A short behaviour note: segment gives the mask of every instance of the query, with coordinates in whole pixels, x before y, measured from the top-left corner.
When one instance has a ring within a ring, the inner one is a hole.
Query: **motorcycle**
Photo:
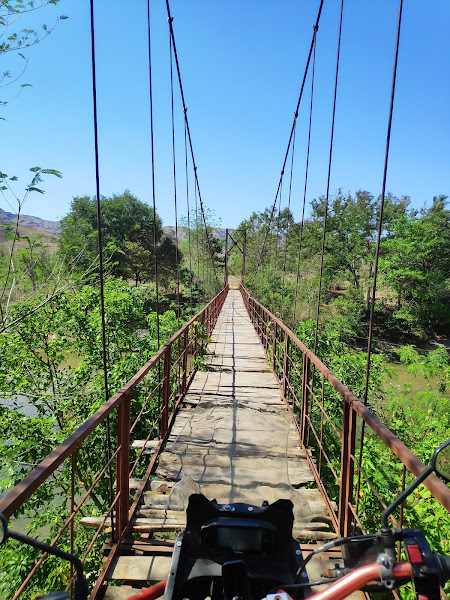
[[[176,538],[169,577],[128,600],[154,600],[164,595],[165,600],[301,600],[306,597],[316,600],[341,600],[358,590],[365,592],[392,590],[411,582],[417,600],[440,600],[440,588],[450,579],[450,556],[440,555],[432,551],[426,538],[419,529],[391,528],[388,522],[389,516],[431,473],[435,473],[450,483],[450,438],[436,449],[429,465],[382,513],[380,531],[375,534],[353,536],[334,539],[319,547],[303,558],[299,544],[292,536],[294,517],[290,500],[278,500],[270,505],[266,502],[260,507],[243,503],[220,504],[199,494],[190,496],[187,512],[186,530]],[[6,519],[0,514],[0,544],[10,537],[72,562],[77,572],[74,593],[75,600],[88,600],[88,589],[81,562],[75,556],[22,534],[7,529]],[[344,565],[328,571],[326,580],[309,581],[306,570],[308,563],[316,554],[341,546]],[[63,592],[54,592],[42,598],[46,600],[65,600],[70,596]],[[396,545],[402,542],[406,560],[396,562]],[[328,584],[325,590],[312,594],[311,587]]]

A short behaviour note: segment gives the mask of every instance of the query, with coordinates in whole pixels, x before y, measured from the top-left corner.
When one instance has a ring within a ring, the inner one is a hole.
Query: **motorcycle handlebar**
[[[343,600],[353,593],[357,591],[372,582],[381,581],[380,565],[376,563],[372,563],[358,568],[329,586],[327,589],[312,595],[311,600]],[[163,581],[143,591],[138,595],[134,596],[129,600],[153,600],[164,593],[167,581]],[[393,572],[395,579],[406,579],[411,578],[412,572],[411,564],[407,562],[402,562],[394,565]],[[450,579],[450,556],[438,555],[438,559],[440,566],[440,570],[441,582],[444,583]]]
[[[450,556],[436,554],[438,561],[439,565],[440,575],[441,584],[443,585],[450,580]]]
[[[381,577],[380,567],[376,562],[359,568],[331,585],[325,590],[314,594],[310,599],[319,600],[342,600],[371,582],[380,581]],[[395,579],[399,579],[410,578],[412,573],[411,563],[403,562],[395,565],[393,571]]]

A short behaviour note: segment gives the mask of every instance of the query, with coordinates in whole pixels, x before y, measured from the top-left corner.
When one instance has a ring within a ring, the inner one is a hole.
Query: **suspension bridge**
[[[224,285],[220,285],[202,200],[182,84],[170,10],[167,2],[170,41],[173,139],[173,57],[180,87],[185,129],[186,173],[189,153],[193,172],[197,224],[202,219],[204,232],[203,280],[212,291],[209,302],[167,341],[158,339],[161,348],[134,376],[17,485],[0,499],[0,512],[13,519],[65,468],[70,477],[64,493],[68,513],[51,542],[67,544],[89,567],[91,599],[126,600],[152,582],[168,578],[176,533],[185,530],[188,497],[199,492],[224,504],[242,502],[259,505],[284,498],[293,501],[294,535],[304,553],[335,537],[365,531],[365,512],[375,506],[381,511],[386,505],[367,467],[369,458],[364,450],[364,436],[376,439],[397,469],[396,492],[404,489],[410,475],[418,476],[426,466],[367,408],[367,398],[379,245],[381,234],[402,2],[400,7],[382,192],[382,201],[374,270],[365,397],[360,401],[315,354],[318,332],[326,222],[325,213],[318,295],[314,349],[307,348],[294,332],[246,289],[245,232],[242,240],[230,238],[242,255],[242,278],[239,285],[230,285],[228,274],[228,229],[225,250]],[[316,42],[323,0],[314,25],[312,40],[276,194],[253,280],[263,276],[261,268],[278,202],[280,207],[283,178],[291,152],[291,184],[296,125],[308,71],[313,70],[309,124],[310,139]],[[315,582],[324,571],[340,563],[340,551],[331,550],[307,564],[307,581]],[[81,479],[82,458],[100,447],[105,447],[105,461],[89,481]],[[432,497],[450,511],[450,490],[433,475],[424,482]],[[101,208],[99,189],[93,5],[91,1],[93,76],[99,230],[101,234]],[[20,588],[11,592],[11,598],[19,598],[38,574],[47,557],[42,554],[26,575]],[[339,35],[326,201],[328,205],[341,30]],[[108,372],[104,309],[102,303],[104,374]],[[158,319],[158,256],[155,239],[155,276]],[[153,208],[156,220],[155,173],[152,154]],[[75,575],[68,566],[67,589],[72,590]],[[196,271],[189,256],[190,289]],[[394,526],[403,524],[403,508],[393,522]],[[180,294],[179,266],[177,257],[177,299]],[[176,213],[175,154],[173,150]],[[298,266],[295,302],[297,298],[299,270]],[[306,196],[307,161],[303,210]],[[307,596],[319,588],[311,586]],[[99,253],[102,257],[101,235]]]
[[[418,475],[426,466],[370,411],[327,368],[279,319],[249,295],[245,287],[230,290],[227,285],[202,311],[181,328],[135,376],[21,482],[0,500],[0,511],[10,518],[54,475],[65,461],[70,465],[72,483],[69,514],[52,543],[69,534],[72,548],[77,529],[93,530],[83,561],[101,540],[103,558],[90,598],[127,599],[151,582],[167,578],[174,546],[173,533],[184,531],[187,500],[191,493],[201,493],[222,503],[241,501],[258,505],[281,498],[291,499],[294,506],[294,534],[305,552],[334,537],[364,530],[358,511],[358,488],[366,482],[380,508],[384,505],[355,451],[358,432],[363,423],[389,450],[399,465],[399,489],[405,486],[407,472]],[[104,421],[114,413],[117,419],[117,448],[84,495],[76,492],[77,452],[104,437]],[[159,413],[160,433],[153,426],[145,440],[132,435],[145,412],[145,404],[132,408],[131,398],[143,386],[145,399],[159,394],[161,400]],[[89,498],[113,465],[116,479],[112,503],[99,516],[86,516],[86,509],[93,506]],[[310,581],[317,581],[323,572],[340,561],[337,549],[309,563],[307,574]],[[433,475],[424,482],[434,497],[450,510],[450,490]],[[322,478],[326,469],[333,476],[338,495],[334,500]],[[19,597],[46,558],[41,556],[14,597]],[[331,391],[339,401],[339,412],[327,413],[325,398]],[[206,340],[205,371],[197,371],[195,360]],[[161,379],[152,390],[146,389],[149,374],[161,368]],[[331,455],[332,443],[341,448],[339,461]],[[204,327],[211,342],[200,334]],[[138,463],[142,476],[136,477]]]

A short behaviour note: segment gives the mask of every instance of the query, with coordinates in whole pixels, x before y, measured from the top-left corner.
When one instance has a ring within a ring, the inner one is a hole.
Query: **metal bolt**
[[[181,541],[177,541],[176,544],[178,547],[181,547],[182,543]]]
[[[297,555],[301,555],[301,550],[297,549],[296,552]]]
[[[248,509],[249,512],[252,512],[253,511],[253,507],[251,506],[249,506]]]
[[[230,504],[226,504],[223,506],[223,510],[228,511],[232,510],[231,509],[231,505]]]
[[[427,567],[428,566],[424,565],[420,567],[420,572],[422,573],[426,573],[427,571]]]

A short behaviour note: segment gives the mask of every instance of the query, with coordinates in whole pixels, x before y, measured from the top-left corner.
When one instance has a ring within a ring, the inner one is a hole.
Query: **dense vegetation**
[[[105,402],[102,360],[102,342],[95,202],[89,198],[75,198],[69,213],[62,223],[62,232],[56,252],[40,236],[21,236],[19,223],[5,225],[5,241],[0,253],[0,274],[2,287],[0,319],[0,429],[7,434],[0,445],[0,494],[10,489]],[[163,232],[160,217],[155,218],[159,293],[157,299],[153,211],[128,192],[101,200],[104,211],[104,254],[106,275],[104,289],[108,363],[108,382],[111,393],[123,386],[158,349],[158,326],[160,341],[165,341],[218,290],[203,229],[191,226],[184,253]],[[69,460],[15,515],[16,525],[38,535],[53,536],[67,517],[70,500],[70,464]],[[40,554],[12,543],[0,552],[0,597],[8,598],[20,585]],[[77,451],[76,493],[83,496],[106,461],[105,432],[100,427]],[[151,396],[134,432],[135,436],[145,438],[157,420],[160,409],[158,398],[151,395],[159,376],[157,368],[132,397],[132,419],[140,412],[144,398]],[[67,583],[67,574],[57,561],[46,560],[27,589],[27,596],[32,597],[42,589],[64,587]],[[108,504],[109,484],[107,479],[100,482],[81,514],[101,515]],[[100,537],[85,567],[93,578],[101,559],[99,552],[102,541]],[[81,556],[86,549],[88,533],[81,527],[76,529],[75,543]],[[217,269],[220,265],[222,245],[216,239],[212,246]],[[68,548],[69,538],[64,534],[59,543]],[[41,179],[45,173],[40,169],[32,172]],[[115,421],[112,422],[112,439],[116,440]],[[2,174],[3,181],[10,186],[12,179]],[[27,190],[25,194],[44,191],[40,188]]]
[[[0,264],[3,287],[0,345],[0,387],[4,401],[0,406],[0,425],[9,435],[0,448],[0,492],[10,488],[104,402],[95,204],[91,198],[74,198],[69,215],[63,220],[58,252],[52,252],[39,237],[20,238],[17,228],[7,226],[7,243]],[[409,211],[407,199],[388,198],[380,264],[380,299],[376,313],[376,337],[383,342],[372,357],[368,405],[424,462],[449,430],[448,390],[450,371],[448,352],[443,348],[419,353],[412,344],[427,345],[434,335],[448,328],[448,271],[450,252],[449,214],[444,197],[438,197],[428,209]],[[325,248],[323,285],[317,354],[357,396],[363,397],[366,356],[365,348],[376,224],[377,201],[365,191],[352,196],[339,195],[334,199],[329,217]],[[110,390],[122,386],[156,350],[156,300],[152,211],[129,192],[104,199],[105,215],[104,237],[107,274],[105,292]],[[312,204],[312,216],[302,227],[285,210],[269,231],[269,213],[255,214],[239,227],[247,229],[247,284],[256,297],[285,319],[308,346],[314,346],[315,315],[323,217],[323,199]],[[182,249],[176,249],[173,239],[163,236],[161,220],[157,217],[157,253],[161,255],[160,304],[161,339],[167,339],[217,288],[209,259],[207,238],[200,227],[184,228]],[[69,485],[69,471],[64,469],[24,507],[30,531],[56,531],[67,508],[68,500],[54,501]],[[369,432],[366,436],[363,458],[366,469],[382,498],[388,502],[397,491],[399,472],[386,448]],[[410,525],[431,520],[428,533],[435,547],[448,552],[449,516],[421,487],[405,517]],[[14,581],[21,582],[35,555],[22,556],[13,545],[0,556],[4,572],[9,574],[0,588],[5,595]],[[105,462],[105,447],[93,442],[80,450],[80,480],[86,487],[93,480],[97,465]],[[363,481],[359,494],[359,511],[366,528],[377,529],[380,512]],[[55,587],[64,583],[56,563],[47,561],[33,580],[30,595],[51,579]],[[411,383],[401,387],[392,385],[394,363],[407,364]],[[101,514],[109,486],[101,485],[88,508],[90,514]],[[331,388],[326,390],[327,408],[340,424],[340,406]],[[222,274],[223,248],[215,237],[213,244],[217,272]],[[327,432],[335,466],[339,468],[339,449],[331,431]],[[149,403],[142,426],[153,424],[158,406]],[[239,253],[233,254],[229,271],[239,274],[241,266]],[[333,478],[325,469],[324,479],[337,496]],[[76,543],[81,550],[85,541],[85,532],[79,530]],[[414,383],[423,379],[422,391],[414,392]],[[411,344],[401,347],[391,342],[400,339]],[[266,253],[260,254],[267,234]]]
[[[374,343],[369,382],[368,405],[408,447],[427,464],[435,447],[448,437],[450,426],[449,402],[450,362],[448,350],[442,346],[437,348],[434,342],[448,339],[450,328],[450,215],[445,196],[435,197],[430,205],[418,211],[410,208],[408,198],[386,198],[382,233],[374,326]],[[339,192],[330,202],[324,248],[323,273],[316,354],[359,399],[364,398],[368,326],[374,270],[374,261],[379,201],[366,191],[359,191],[353,196]],[[314,348],[325,204],[324,198],[311,202],[311,217],[302,224],[295,222],[287,209],[280,211],[270,223],[270,210],[254,214],[240,225],[238,233],[247,230],[246,285],[254,296],[294,329],[299,338],[310,348]],[[384,502],[389,503],[398,492],[401,479],[401,466],[384,444],[366,427],[362,460],[364,468]],[[435,547],[447,554],[450,550],[450,516],[424,487],[418,487],[405,512],[405,524],[423,527]],[[357,497],[361,522],[370,531],[378,530],[381,508],[363,477]],[[325,408],[339,429],[342,423],[341,401],[330,385],[325,385]],[[338,473],[340,445],[330,425],[324,420],[324,444]],[[329,491],[336,500],[339,492],[331,470],[324,468],[323,477]],[[236,252],[230,265],[230,271],[239,274],[242,267],[241,256]],[[324,416],[317,410],[311,417],[319,429]],[[408,383],[396,384],[396,372],[403,370]],[[314,373],[315,389],[320,390],[322,385],[319,373]],[[318,446],[311,435],[311,445]],[[359,453],[359,430],[356,447]]]
[[[385,202],[379,270],[376,324],[379,331],[378,338],[395,341],[400,339],[427,342],[436,332],[448,334],[450,328],[449,300],[450,296],[450,212],[446,206],[446,196],[435,197],[430,206],[417,211],[409,208],[409,199],[389,196]],[[295,223],[291,214],[285,208],[270,221],[270,210],[254,214],[239,226],[239,230],[247,229],[247,285],[262,302],[290,324],[316,317],[316,310],[325,202],[324,197],[311,202],[311,217],[303,223]],[[356,345],[356,336],[365,334],[369,312],[379,205],[379,200],[367,192],[359,191],[353,196],[340,193],[330,202],[325,240],[321,306],[321,326],[333,319],[339,331]],[[237,254],[231,268],[238,274],[241,268],[241,259]]]
[[[5,225],[0,248],[0,432],[0,495],[13,486],[104,402],[96,213],[95,199],[86,196],[74,198],[68,215],[64,218],[58,247],[41,235],[20,235],[19,217],[29,195],[43,193],[43,179],[62,175],[54,169],[31,167],[30,179],[21,194],[15,187],[17,178],[0,171],[0,189],[7,202],[17,206],[17,223]],[[385,206],[375,318],[376,352],[372,355],[368,404],[393,432],[425,462],[450,430],[449,411],[450,361],[446,348],[430,346],[437,336],[447,337],[450,330],[450,212],[442,194],[420,211],[410,209],[409,198],[388,197]],[[190,222],[184,221],[184,237],[179,245],[163,232],[161,218],[129,191],[102,200],[104,257],[106,270],[105,303],[109,362],[108,375],[111,392],[122,386],[157,349],[156,306],[160,307],[160,337],[164,341],[219,288],[209,254],[210,250],[221,282],[224,246],[212,235],[213,217],[207,214],[207,234],[196,211]],[[317,355],[359,397],[363,397],[369,308],[372,286],[379,200],[364,190],[352,195],[339,192],[330,204],[325,244]],[[289,210],[280,211],[271,224],[270,210],[250,215],[235,234],[247,230],[246,283],[252,294],[290,325],[309,348],[314,344],[325,200],[321,197],[311,203],[311,216],[303,223],[295,222]],[[16,514],[21,526],[33,534],[52,536],[69,510],[70,470],[67,464]],[[450,553],[450,517],[422,486],[416,492],[405,515],[406,524],[424,527],[435,548]],[[9,34],[0,44],[0,56],[32,46],[50,34],[55,24],[36,31],[15,25],[21,14],[58,1],[35,2],[12,0],[0,4],[0,23]],[[365,469],[385,503],[398,492],[399,467],[376,437],[366,432],[363,458]],[[39,555],[10,543],[0,552],[0,597],[9,599]],[[107,455],[101,430],[78,450],[77,494],[85,494]],[[31,598],[43,589],[64,587],[68,580],[58,561],[46,560],[26,594]],[[364,480],[358,496],[360,518],[370,531],[378,528],[380,510]],[[86,514],[103,514],[108,495],[108,481],[102,482],[85,508]],[[17,83],[22,74],[5,71],[2,79],[17,89],[0,100],[4,106],[29,84]],[[325,387],[326,409],[339,425],[342,409],[332,389]],[[326,444],[335,468],[339,469],[339,446],[326,424]],[[159,407],[151,400],[139,426],[144,431],[153,425]],[[396,386],[393,372],[399,364],[408,369],[408,384]],[[80,555],[86,547],[86,531],[76,528],[75,552]],[[102,557],[97,549],[85,566],[93,579]],[[337,487],[329,470],[322,474],[330,492],[337,497]],[[235,252],[229,272],[240,275],[242,256]],[[132,396],[133,415],[139,410],[143,396]],[[156,291],[155,253],[158,257],[159,297]],[[148,378],[143,395],[153,386],[157,373]],[[67,536],[59,544],[68,548]],[[322,385],[316,372],[316,385]]]

